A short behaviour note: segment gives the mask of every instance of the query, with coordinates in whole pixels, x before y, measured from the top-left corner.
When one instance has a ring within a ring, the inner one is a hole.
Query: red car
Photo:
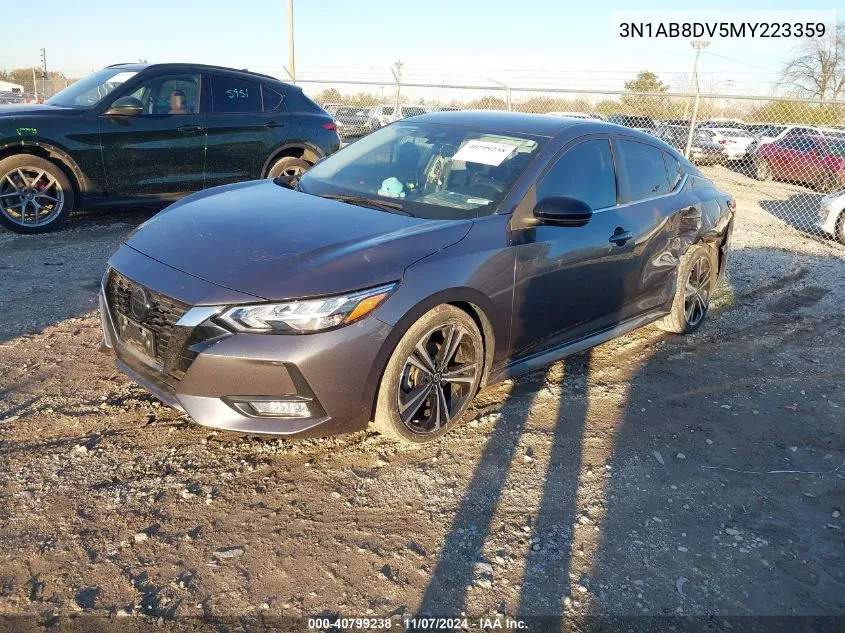
[[[782,139],[776,142],[764,143],[758,147],[755,156],[756,176],[758,180],[778,179],[811,184],[820,192],[827,193],[837,191],[845,186],[845,139],[835,138],[818,135],[808,135]]]

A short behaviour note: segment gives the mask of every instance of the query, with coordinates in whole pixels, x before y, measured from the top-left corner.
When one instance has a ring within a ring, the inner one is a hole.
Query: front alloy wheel
[[[407,330],[397,345],[388,363],[381,381],[373,424],[375,430],[395,440],[417,444],[434,440],[450,429],[466,410],[479,387],[484,367],[484,343],[477,325],[469,314],[451,305],[440,305],[424,315]]]
[[[462,409],[464,404],[471,396],[470,388],[474,385],[481,368],[477,361],[473,341],[464,327],[459,324],[449,323],[423,335],[406,361],[397,389],[397,403],[400,420],[414,433],[432,433],[450,423],[456,412]]]
[[[13,231],[23,233],[38,233],[54,229],[64,222],[73,205],[73,190],[64,172],[51,162],[36,156],[26,155],[19,155],[9,157],[0,161],[0,222]]]

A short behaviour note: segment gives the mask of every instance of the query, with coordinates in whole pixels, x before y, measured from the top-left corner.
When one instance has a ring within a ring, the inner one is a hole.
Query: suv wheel
[[[767,181],[772,179],[772,172],[771,167],[768,161],[764,159],[755,159],[755,176],[757,180],[762,181]]]
[[[678,269],[677,286],[670,313],[657,323],[658,327],[669,332],[685,334],[695,331],[705,319],[716,280],[717,268],[713,250],[704,244],[693,245],[682,258]]]
[[[420,444],[437,439],[449,430],[465,412],[478,390],[484,366],[484,343],[476,323],[467,313],[453,306],[441,305],[428,312],[412,325],[400,340],[389,360],[380,384],[373,426],[374,430],[394,440],[411,444]]]
[[[41,233],[58,229],[63,225],[74,206],[74,190],[69,178],[55,163],[39,157],[27,154],[21,154],[8,157],[0,161],[0,223],[14,232],[28,234]]]
[[[268,173],[268,178],[273,179],[280,176],[284,176],[297,179],[303,175],[312,165],[303,159],[292,157],[283,157],[275,162],[271,167]]]

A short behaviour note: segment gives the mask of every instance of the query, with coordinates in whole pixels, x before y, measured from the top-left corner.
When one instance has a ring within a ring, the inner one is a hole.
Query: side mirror
[[[539,201],[532,212],[541,224],[576,227],[584,226],[589,222],[593,212],[589,205],[579,199],[567,196],[550,196]]]
[[[139,99],[129,96],[118,98],[115,102],[114,101],[105,113],[106,115],[127,116],[136,116],[143,113],[143,104]]]

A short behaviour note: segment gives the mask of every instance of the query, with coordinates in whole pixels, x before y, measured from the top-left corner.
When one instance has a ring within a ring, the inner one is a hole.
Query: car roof
[[[493,111],[463,110],[434,112],[414,117],[414,121],[459,125],[469,127],[481,128],[492,133],[510,132],[550,137],[567,128],[579,125],[588,125],[601,122],[588,119],[582,119],[559,117],[552,117],[542,114],[532,114],[501,111]]]
[[[513,133],[549,137],[553,137],[565,132],[575,136],[582,134],[619,134],[654,144],[667,145],[655,136],[636,129],[595,119],[582,119],[503,111],[470,111],[433,112],[413,117],[413,121],[460,125],[473,128],[479,128],[489,133]]]
[[[271,80],[282,83],[278,78],[265,74],[253,72],[246,69],[238,69],[227,67],[193,63],[145,63],[139,62],[137,63],[124,63],[112,64],[107,68],[123,68],[128,70],[141,71],[149,69],[175,69],[194,68],[202,70],[217,71],[222,71],[230,73],[237,73]]]

